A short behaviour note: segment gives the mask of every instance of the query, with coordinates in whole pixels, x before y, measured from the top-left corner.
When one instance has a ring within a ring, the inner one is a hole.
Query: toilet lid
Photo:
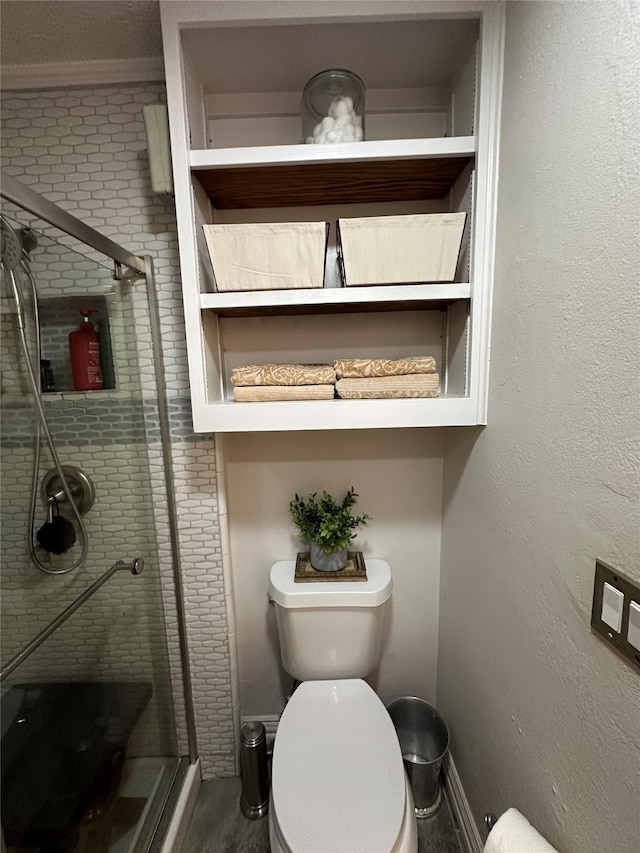
[[[362,679],[344,680],[303,682],[294,693],[283,713],[277,732],[273,754],[272,787],[273,807],[283,837],[290,850],[301,853],[390,853],[402,829],[405,806],[405,783],[403,763],[397,735],[385,707],[372,689]]]

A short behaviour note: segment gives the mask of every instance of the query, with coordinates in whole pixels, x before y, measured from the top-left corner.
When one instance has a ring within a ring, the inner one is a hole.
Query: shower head
[[[3,265],[10,270],[15,270],[21,262],[23,256],[22,243],[19,236],[5,218],[4,216],[0,216],[0,258]]]

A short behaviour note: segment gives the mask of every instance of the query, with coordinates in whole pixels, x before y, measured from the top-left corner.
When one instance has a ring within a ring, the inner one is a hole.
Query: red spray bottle
[[[69,345],[74,387],[77,391],[98,390],[103,389],[103,378],[101,370],[99,340],[98,334],[94,329],[94,325],[90,320],[90,316],[94,309],[79,309],[83,319],[78,330],[69,334]]]

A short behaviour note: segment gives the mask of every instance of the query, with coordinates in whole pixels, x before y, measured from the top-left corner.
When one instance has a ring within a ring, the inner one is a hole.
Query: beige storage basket
[[[203,226],[218,291],[280,290],[302,288],[319,288],[323,286],[326,250],[329,224],[324,222],[290,222],[284,223],[260,223],[207,225]]]
[[[349,286],[445,282],[454,282],[467,213],[458,213],[405,215],[341,219],[337,222],[338,254],[343,285]]]

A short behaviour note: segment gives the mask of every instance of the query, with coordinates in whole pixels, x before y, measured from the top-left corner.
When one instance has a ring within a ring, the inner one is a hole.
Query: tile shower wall
[[[103,88],[7,93],[2,101],[3,169],[132,251],[153,256],[160,309],[172,438],[171,449],[175,479],[182,567],[198,742],[205,777],[234,774],[235,768],[227,628],[218,517],[213,436],[194,436],[190,424],[187,369],[173,200],[151,194],[142,111],[143,105],[164,100],[164,87],[161,83]],[[147,451],[152,473],[152,488],[169,647],[178,720],[183,721],[179,664],[179,653],[171,571],[171,550],[168,532],[149,320],[141,283],[132,288],[137,343],[143,391]],[[84,447],[90,463],[107,465],[114,460],[114,448],[102,440],[100,424],[94,428],[95,445]],[[111,662],[117,668],[117,657],[127,640],[123,624],[123,643],[96,643],[96,652],[106,670]],[[83,628],[79,623],[77,632],[68,622],[69,636],[59,642],[83,641]],[[184,722],[179,726],[180,752],[186,752]],[[104,555],[112,554],[112,543],[104,542]],[[124,578],[119,582],[125,591],[129,586]],[[114,355],[118,358],[118,344],[114,340]],[[119,488],[109,481],[115,495]],[[124,484],[123,495],[131,488]]]

